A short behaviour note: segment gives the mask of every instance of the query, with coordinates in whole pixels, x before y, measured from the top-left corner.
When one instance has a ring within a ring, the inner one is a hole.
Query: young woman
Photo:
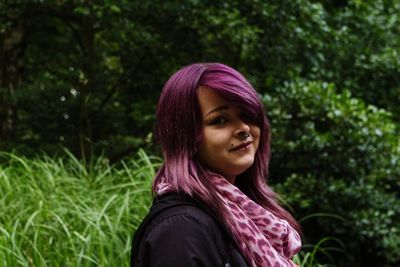
[[[161,94],[157,111],[156,137],[162,148],[164,163],[156,175],[153,190],[155,196],[151,210],[135,233],[131,255],[131,266],[140,267],[169,266],[239,266],[296,266],[291,259],[301,248],[300,227],[293,217],[277,203],[275,194],[266,183],[270,149],[270,133],[268,121],[264,114],[263,106],[256,92],[245,78],[237,71],[225,65],[217,63],[197,63],[185,67],[175,73],[166,83]]]

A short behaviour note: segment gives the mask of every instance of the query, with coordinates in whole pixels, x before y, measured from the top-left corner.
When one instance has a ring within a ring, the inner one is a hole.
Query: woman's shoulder
[[[219,230],[217,225],[212,216],[193,200],[174,196],[168,196],[155,200],[149,213],[142,223],[135,235],[133,243],[135,244],[132,251],[132,262],[140,262],[135,266],[192,266],[194,260],[203,262],[205,266],[220,266],[226,257],[221,257],[221,248],[217,244],[220,239],[221,232]]]
[[[172,193],[155,199],[148,216],[152,216],[148,226],[148,234],[151,234],[154,230],[163,231],[179,231],[179,233],[183,233],[187,232],[192,233],[197,230],[212,232],[217,228],[216,218],[210,211],[206,211],[204,206],[200,204],[198,200],[185,195]]]

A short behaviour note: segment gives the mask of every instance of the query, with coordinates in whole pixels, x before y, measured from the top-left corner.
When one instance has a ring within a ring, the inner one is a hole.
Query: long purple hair
[[[256,92],[247,80],[237,71],[223,64],[217,63],[196,63],[182,68],[172,75],[163,88],[159,101],[157,111],[156,138],[162,148],[164,163],[156,175],[152,189],[155,194],[157,185],[163,180],[169,184],[174,191],[185,193],[191,196],[198,197],[224,219],[224,211],[222,205],[218,200],[215,187],[211,183],[209,178],[210,172],[200,164],[197,155],[199,144],[202,140],[202,118],[197,91],[200,86],[205,86],[212,89],[222,97],[243,109],[251,115],[253,121],[260,129],[260,141],[253,165],[237,177],[235,184],[239,189],[254,201],[270,211],[280,218],[284,219],[300,233],[300,226],[292,216],[277,203],[277,196],[266,183],[268,174],[268,168],[270,156],[270,136],[269,123],[266,117],[262,103]]]

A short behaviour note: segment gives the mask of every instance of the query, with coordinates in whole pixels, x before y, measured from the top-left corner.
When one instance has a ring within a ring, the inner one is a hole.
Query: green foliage
[[[391,122],[391,114],[352,97],[348,90],[337,94],[333,85],[322,82],[307,82],[299,81],[285,84],[270,95],[265,95],[264,99],[271,122],[273,141],[272,145],[271,182],[276,183],[276,189],[284,194],[283,198],[298,212],[300,217],[319,212],[331,213],[345,218],[345,222],[320,217],[316,223],[304,224],[305,236],[315,242],[322,236],[334,236],[341,239],[354,258],[354,262],[361,262],[364,256],[375,254],[387,261],[394,263],[398,261],[398,252],[400,248],[399,216],[400,212],[399,192],[400,188],[399,140],[395,125]]]
[[[349,256],[346,253],[344,244],[340,240],[330,237],[326,237],[319,241],[314,245],[303,245],[303,251],[293,257],[293,262],[302,267],[314,267],[335,266],[335,261],[330,254],[331,251],[340,252],[345,256]],[[317,256],[318,254],[322,254],[330,260],[331,264],[324,264],[318,263]],[[309,252],[304,252],[305,248],[309,248],[312,250]],[[333,244],[328,243],[334,243]]]
[[[23,67],[16,73],[19,83],[0,82],[0,91],[12,90],[0,96],[0,105],[10,105],[8,113],[0,109],[0,116],[7,116],[0,122],[15,121],[10,125],[12,133],[0,133],[3,140],[0,145],[8,150],[20,145],[52,152],[61,144],[80,156],[80,142],[87,142],[87,148],[98,154],[105,151],[110,157],[121,152],[109,151],[109,146],[126,147],[126,137],[133,134],[137,140],[128,147],[132,150],[145,145],[145,137],[152,131],[155,106],[162,86],[170,74],[183,65],[197,61],[220,61],[233,66],[249,75],[260,92],[269,92],[287,82],[292,82],[299,78],[310,80],[320,80],[335,84],[338,91],[348,89],[352,95],[378,107],[391,111],[395,121],[399,121],[398,97],[400,93],[398,52],[400,47],[398,26],[400,6],[396,1],[359,1],[339,2],[298,0],[294,1],[192,1],[177,2],[163,1],[106,1],[102,2],[66,1],[13,0],[1,4],[0,29],[2,36],[0,40],[6,44],[13,44],[12,36],[22,35],[21,43],[8,47],[2,53],[4,62],[17,64],[23,63]]]
[[[6,153],[1,153],[0,176],[0,202],[2,208],[0,212],[0,266],[128,266],[132,234],[148,210],[151,203],[151,195],[150,191],[151,181],[160,163],[160,159],[148,156],[141,150],[136,159],[122,162],[117,166],[110,166],[105,158],[98,158],[88,170],[71,154],[65,159],[52,159],[48,157],[33,160]]]

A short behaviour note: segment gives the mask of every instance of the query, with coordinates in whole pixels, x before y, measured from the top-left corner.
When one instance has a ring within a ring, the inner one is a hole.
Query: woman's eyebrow
[[[230,108],[227,106],[220,106],[218,107],[213,109],[206,113],[204,116],[205,117],[211,114],[212,113],[222,110],[225,110]]]

